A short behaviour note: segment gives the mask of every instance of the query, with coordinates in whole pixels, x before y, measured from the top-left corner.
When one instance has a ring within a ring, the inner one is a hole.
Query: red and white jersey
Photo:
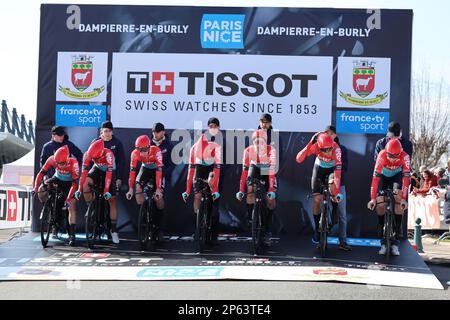
[[[139,162],[146,168],[151,169],[156,169],[156,182],[157,188],[161,188],[162,180],[162,174],[163,160],[161,151],[159,147],[155,146],[151,146],[148,152],[147,156],[142,156],[140,151],[135,149],[131,154],[129,185],[131,187],[133,187],[135,182],[136,174],[137,167]]]
[[[392,177],[398,174],[398,173],[402,173],[402,199],[406,200],[408,195],[409,190],[410,178],[410,158],[408,154],[404,151],[402,151],[399,158],[392,161],[387,157],[387,153],[384,148],[378,155],[374,170],[371,187],[371,199],[374,200],[377,196],[380,178],[382,176],[388,177]]]
[[[269,177],[269,181],[268,192],[273,192],[275,189],[275,170],[277,163],[276,153],[276,149],[267,144],[265,152],[261,153],[257,153],[255,146],[249,146],[244,150],[242,164],[243,162],[243,170],[241,175],[240,184],[240,191],[244,192],[250,166],[253,164],[261,168],[267,168],[267,172]]]

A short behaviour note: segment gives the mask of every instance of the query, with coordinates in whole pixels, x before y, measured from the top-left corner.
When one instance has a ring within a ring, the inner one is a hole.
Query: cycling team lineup
[[[33,192],[43,204],[40,220],[42,245],[46,247],[51,234],[57,237],[67,232],[70,246],[76,246],[76,204],[83,199],[88,206],[85,216],[86,245],[92,249],[96,242],[107,236],[115,244],[120,243],[117,228],[117,194],[116,157],[113,151],[105,146],[103,139],[97,138],[92,142],[79,163],[67,144],[60,147],[45,161],[36,177]],[[268,140],[267,129],[271,122],[271,116],[266,114],[260,118],[261,127],[253,132],[250,145],[244,151],[242,157],[242,171],[240,181],[226,186],[236,186],[236,200],[241,202],[245,200],[247,208],[247,224],[251,232],[251,250],[253,254],[260,254],[271,245],[269,226],[276,208],[277,190],[276,168],[278,159],[276,149]],[[400,255],[399,244],[403,212],[408,208],[407,200],[410,181],[410,157],[403,149],[400,140],[392,136],[376,157],[370,191],[370,200],[366,206],[378,215],[378,236],[381,240],[380,255]],[[220,130],[219,118],[209,118],[207,131],[190,147],[186,188],[179,198],[185,202],[192,198],[195,221],[194,243],[198,252],[202,252],[207,245],[213,245],[217,243],[218,216],[212,213],[215,201],[220,198],[219,181],[222,159],[222,148],[213,138]],[[141,250],[152,248],[160,241],[160,221],[164,206],[164,164],[161,149],[152,142],[152,138],[145,134],[136,138],[131,156],[126,199],[138,203],[138,238]],[[330,207],[332,203],[339,204],[344,198],[341,189],[342,151],[336,140],[336,129],[329,125],[325,131],[315,133],[305,147],[298,152],[295,160],[300,166],[307,157],[315,156],[311,179],[312,208],[314,220],[313,240],[321,255],[325,257],[328,236],[331,229]],[[102,134],[112,133],[112,124],[107,120],[100,130]],[[51,134],[64,137],[64,131],[59,127],[54,127]],[[344,250],[352,250],[345,243],[341,244]]]

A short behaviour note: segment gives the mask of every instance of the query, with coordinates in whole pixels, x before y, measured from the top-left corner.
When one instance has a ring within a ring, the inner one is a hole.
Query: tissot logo
[[[178,81],[184,82],[183,88],[187,90],[186,95],[202,95],[211,96],[217,94],[221,96],[234,96],[238,94],[242,94],[248,97],[255,97],[263,95],[265,92],[273,97],[284,97],[290,95],[293,91],[301,98],[308,97],[310,82],[317,81],[317,75],[311,74],[290,74],[276,73],[271,75],[266,78],[262,75],[257,73],[248,73],[241,76],[230,72],[224,72],[216,74],[212,72],[178,72],[177,77]],[[127,93],[137,94],[173,94],[175,85],[175,72],[127,72]],[[151,93],[149,82],[151,76]],[[204,88],[201,92],[199,88]]]

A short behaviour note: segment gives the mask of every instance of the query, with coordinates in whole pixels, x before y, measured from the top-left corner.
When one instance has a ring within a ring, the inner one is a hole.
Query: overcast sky
[[[414,9],[413,28],[413,72],[425,65],[429,67],[434,78],[444,77],[447,83],[450,83],[450,40],[449,27],[450,1],[442,0],[357,0],[341,0],[337,1],[323,0],[307,1],[301,0],[285,1],[263,0],[229,0],[225,1],[221,0],[184,0],[144,1],[132,0],[122,1],[110,0],[106,1],[98,0],[92,1],[77,1],[76,4],[120,4],[169,5],[226,6],[240,6],[244,3],[248,6],[308,7],[366,8]],[[50,1],[22,0],[0,1],[0,60],[2,64],[0,75],[0,100],[6,100],[10,107],[16,107],[20,113],[25,113],[27,120],[35,120],[36,114],[39,31],[40,3],[61,3],[74,4],[67,0]]]

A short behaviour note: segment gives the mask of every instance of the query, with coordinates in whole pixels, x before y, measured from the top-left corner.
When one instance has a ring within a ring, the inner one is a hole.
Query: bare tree
[[[412,167],[417,169],[422,165],[429,167],[437,166],[447,154],[449,150],[450,140],[450,88],[443,78],[436,81],[430,80],[430,75],[424,67],[419,73],[413,76],[412,87],[411,132],[411,140],[413,144],[414,150],[412,161]]]

